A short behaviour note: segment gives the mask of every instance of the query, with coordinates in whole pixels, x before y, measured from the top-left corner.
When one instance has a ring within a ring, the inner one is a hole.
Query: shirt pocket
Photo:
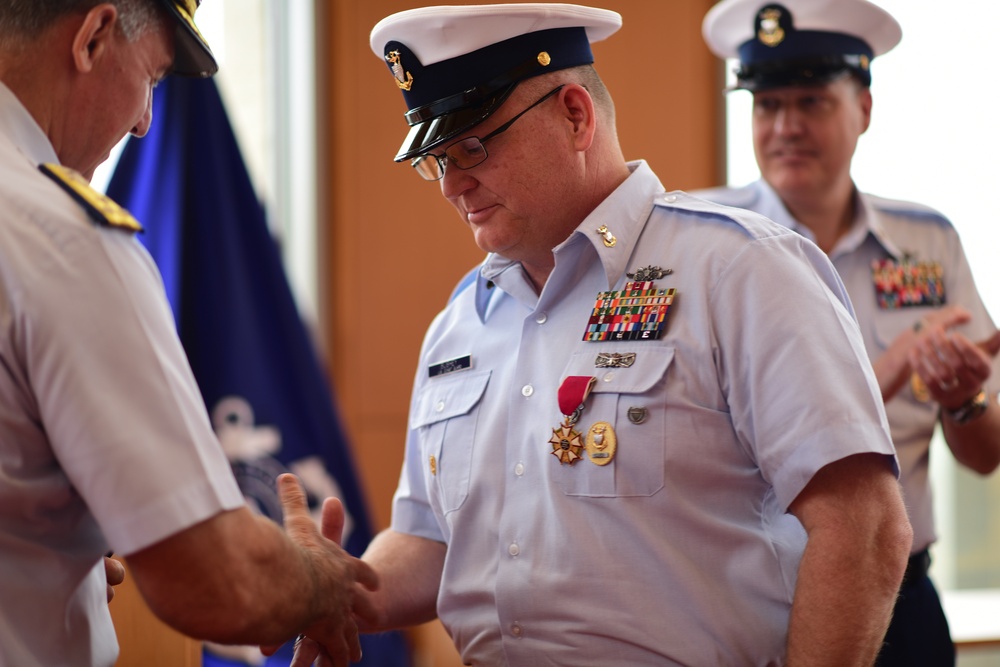
[[[443,514],[459,509],[467,497],[469,492],[473,454],[479,412],[477,408],[489,382],[491,370],[463,373],[432,380],[419,391],[411,419],[411,428],[418,432],[422,464],[428,476],[428,486],[433,500],[436,495]]]
[[[575,428],[585,440],[592,426],[600,422],[610,423],[616,442],[614,457],[605,465],[596,465],[585,452],[582,460],[573,465],[561,464],[553,457],[551,463],[558,486],[569,496],[601,497],[651,496],[663,488],[665,479],[666,423],[665,403],[666,395],[666,375],[674,356],[674,348],[637,347],[633,349],[615,348],[615,352],[635,352],[636,360],[632,366],[625,368],[595,368],[596,350],[577,353],[572,356],[563,376],[596,376],[596,381]]]

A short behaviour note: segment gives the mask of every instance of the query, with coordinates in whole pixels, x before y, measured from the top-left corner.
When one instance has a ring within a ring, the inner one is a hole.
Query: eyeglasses
[[[510,128],[516,120],[535,107],[557,93],[564,85],[560,85],[550,91],[525,109],[485,136],[480,138],[474,136],[463,139],[448,146],[445,150],[443,156],[429,153],[415,157],[411,161],[411,165],[424,180],[435,181],[442,179],[447,166],[453,166],[462,170],[470,169],[482,163],[487,159],[488,155],[484,145],[486,141],[500,134]]]

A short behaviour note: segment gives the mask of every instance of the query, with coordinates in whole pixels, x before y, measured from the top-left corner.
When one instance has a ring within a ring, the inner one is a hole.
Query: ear
[[[588,149],[593,143],[596,131],[596,114],[594,102],[587,89],[578,84],[569,83],[565,85],[564,89],[559,93],[569,125],[572,142],[575,149],[582,152]]]
[[[87,14],[75,33],[72,46],[73,61],[77,70],[83,74],[92,71],[95,65],[107,52],[111,48],[118,16],[117,8],[113,5],[104,2],[92,8]]]
[[[860,134],[866,132],[870,125],[873,100],[869,87],[864,87],[859,91],[858,100],[862,117],[862,122]]]

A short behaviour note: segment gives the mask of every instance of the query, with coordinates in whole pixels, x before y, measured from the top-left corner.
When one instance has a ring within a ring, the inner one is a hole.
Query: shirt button
[[[673,203],[677,201],[677,197],[674,195],[668,195],[665,200],[669,203]]]
[[[539,313],[536,317],[535,322],[540,325],[543,324],[547,321],[547,314],[545,313]]]
[[[519,462],[515,465],[514,470],[515,475],[519,477],[523,475],[525,470],[524,464]]]
[[[521,637],[523,631],[519,624],[516,623],[511,626],[511,632],[513,636],[517,637]]]
[[[444,401],[441,401],[436,404],[435,409],[437,412],[441,412],[445,409],[445,405]]]
[[[529,397],[533,395],[534,390],[531,385],[526,385],[522,387],[521,393],[525,397]]]
[[[518,556],[520,552],[518,545],[515,542],[508,547],[508,553],[512,556]]]
[[[614,379],[615,375],[616,374],[612,371],[605,374],[602,378],[604,382],[610,382]]]

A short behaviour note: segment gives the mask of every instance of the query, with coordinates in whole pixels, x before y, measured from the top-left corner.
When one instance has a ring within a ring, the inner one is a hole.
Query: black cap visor
[[[431,152],[435,148],[464,133],[484,121],[498,109],[516,87],[515,83],[494,92],[485,102],[474,106],[468,106],[446,113],[434,115],[433,108],[437,103],[433,103],[406,113],[408,117],[416,119],[427,116],[427,120],[415,122],[410,129],[394,160],[400,162]],[[483,99],[483,94],[477,90],[462,94],[474,99]]]
[[[167,0],[165,4],[176,24],[175,33],[175,54],[172,73],[183,76],[206,77],[214,75],[218,70],[218,65],[212,52],[206,41],[194,24],[193,17],[177,5],[173,0]]]

